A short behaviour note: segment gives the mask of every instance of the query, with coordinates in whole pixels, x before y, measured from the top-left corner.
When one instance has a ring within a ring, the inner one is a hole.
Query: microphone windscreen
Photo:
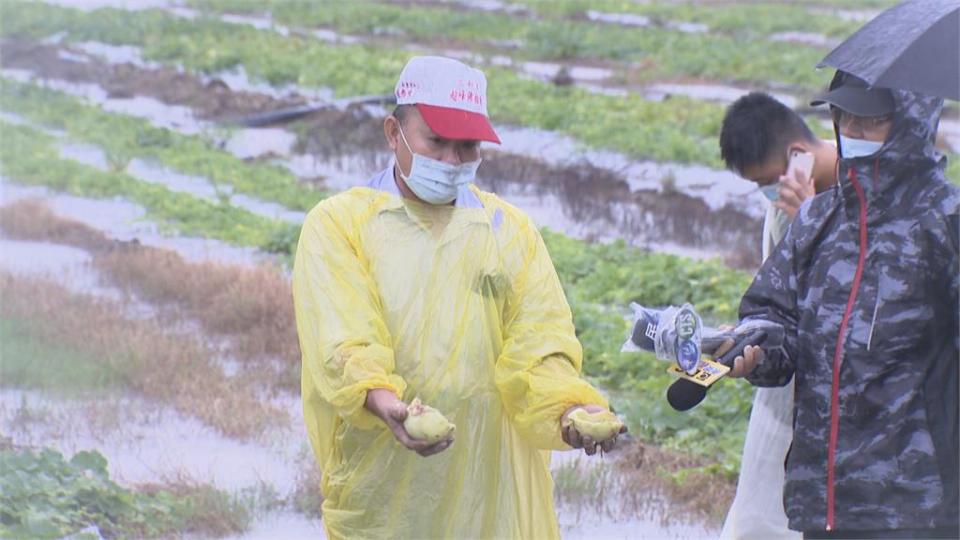
[[[668,388],[667,395],[667,400],[671,407],[678,411],[686,411],[696,406],[704,399],[707,392],[707,388],[691,381],[684,379],[678,379]]]
[[[654,339],[656,334],[659,317],[655,314],[645,310],[635,324],[631,336],[631,341],[638,347],[646,351],[652,352],[656,352],[656,348]]]

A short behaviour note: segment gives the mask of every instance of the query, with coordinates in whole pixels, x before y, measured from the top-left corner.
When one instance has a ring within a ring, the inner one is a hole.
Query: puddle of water
[[[98,273],[91,265],[91,255],[80,248],[43,242],[23,241],[0,237],[0,252],[3,256],[0,260],[0,268],[15,275],[34,277],[50,277],[67,286],[74,292],[87,293],[100,290]]]
[[[661,101],[671,95],[679,95],[699,100],[726,103],[731,103],[750,92],[752,90],[723,85],[705,84],[656,83],[643,87],[643,93],[645,98],[652,101]],[[785,105],[792,108],[796,107],[799,101],[797,98],[786,94],[772,93],[773,97]]]
[[[26,126],[39,131],[56,138],[63,138],[65,134],[61,131],[53,130],[33,123],[29,120],[17,114],[6,111],[0,110],[0,122],[3,122],[15,125]]]
[[[143,68],[155,69],[161,67],[160,63],[148,61],[143,58],[139,47],[127,45],[116,45],[92,41],[71,43],[71,48],[79,50],[89,55],[97,58],[109,64],[114,65],[124,64],[128,63]]]
[[[98,147],[90,144],[70,142],[64,142],[59,145],[59,154],[61,158],[69,159],[104,172],[110,170],[110,165],[106,153]]]
[[[56,52],[59,59],[77,63],[90,63],[91,61],[89,57],[84,55],[77,54],[63,49],[61,49]]]
[[[149,120],[153,125],[188,135],[193,135],[211,130],[213,126],[196,118],[191,108],[175,105],[168,105],[153,98],[141,96],[136,96],[132,98],[118,99],[106,99],[99,103],[105,111],[125,114],[142,118]]]
[[[78,413],[88,404],[74,400],[55,399],[40,392],[5,389],[0,392],[0,425],[4,426],[3,432],[12,434],[15,444],[53,445],[68,455],[81,450],[95,449],[107,457],[110,474],[120,483],[132,484],[153,482],[183,474],[192,479],[210,483],[229,492],[264,484],[271,485],[283,497],[294,491],[299,470],[297,464],[308,443],[303,420],[291,423],[289,427],[279,427],[261,443],[241,442],[221,436],[212,429],[173,410],[134,396],[127,396],[100,404],[107,410],[114,408],[118,411],[150,411],[131,422],[125,422],[112,431],[102,432],[87,426]],[[67,421],[30,432],[9,429],[13,414],[25,404],[27,408],[44,409]],[[301,405],[298,398],[285,400],[284,407],[296,418]]]
[[[636,14],[602,12],[590,10],[585,13],[589,20],[608,24],[615,24],[633,27],[648,27],[652,25],[652,20],[648,17]],[[667,28],[681,32],[694,34],[707,32],[709,28],[706,24],[699,23],[672,21],[668,21],[663,25]]]
[[[882,12],[879,10],[848,10],[842,9],[820,8],[815,7],[808,9],[811,13],[836,17],[842,20],[854,22],[865,22],[871,20]]]
[[[459,3],[464,6],[477,10],[494,12],[499,11],[510,13],[525,13],[528,11],[526,7],[522,5],[507,3],[496,0],[460,0]]]
[[[374,151],[363,154],[347,154],[328,157],[300,154],[294,156],[279,163],[300,178],[324,178],[323,188],[332,191],[341,191],[364,185],[374,172],[384,169],[390,161],[392,154],[381,151]]]
[[[564,65],[562,64],[543,62],[525,62],[520,65],[521,72],[528,74],[543,80],[550,80],[556,77]],[[570,77],[575,80],[590,81],[601,81],[607,79],[613,75],[613,71],[609,69],[584,66],[568,66],[567,71]]]
[[[206,178],[178,173],[164,166],[147,160],[133,159],[126,168],[126,172],[139,179],[164,186],[174,191],[187,193],[195,197],[207,200],[214,203],[223,201],[256,214],[272,219],[279,219],[293,223],[303,223],[306,213],[288,209],[282,205],[276,203],[264,201],[241,193],[235,193],[232,186],[228,185],[215,186]]]
[[[731,172],[716,170],[703,166],[637,161],[617,152],[586,149],[577,141],[569,137],[538,129],[497,126],[496,130],[502,142],[501,147],[512,153],[536,158],[556,166],[573,166],[579,163],[584,163],[622,175],[633,191],[644,190],[664,190],[665,178],[673,178],[665,183],[673,183],[681,193],[700,198],[712,209],[719,209],[730,203],[741,203],[744,195],[755,190],[755,185],[740,178]],[[752,211],[745,207],[744,212],[759,217],[763,215],[763,208]],[[484,144],[487,149],[493,146]]]
[[[611,69],[580,66],[570,67],[570,74],[573,79],[585,81],[598,81],[610,78],[614,73]]]
[[[483,189],[494,192],[527,213],[535,223],[576,238],[606,242],[622,239],[632,245],[673,254],[696,258],[724,257],[740,247],[751,245],[750,239],[741,237],[740,230],[751,226],[733,224],[709,212],[698,212],[696,222],[690,221],[680,212],[670,209],[679,202],[672,202],[655,193],[631,194],[631,187],[613,188],[604,180],[604,186],[591,186],[588,182],[570,183],[551,183],[549,179],[534,181],[520,176],[515,178],[495,177],[481,165],[477,185]],[[301,155],[283,163],[300,177],[322,176],[325,180],[324,188],[339,192],[365,183],[373,171],[381,170],[389,164],[391,157],[388,152],[370,152],[340,155],[329,158]],[[676,189],[699,193],[708,199],[726,189],[726,182],[738,178],[721,171],[704,168],[690,172],[690,176],[675,182]],[[651,185],[660,185],[654,180],[674,171],[663,165],[650,162],[640,164],[624,162],[637,181],[648,178]],[[756,209],[743,209],[742,213],[724,209],[723,213],[739,216],[738,220],[749,222],[750,216],[759,219],[764,210],[762,198],[753,194]],[[570,153],[560,148],[555,164],[559,166]],[[717,234],[709,233],[696,232],[699,226],[708,227]],[[755,191],[754,184],[746,183],[744,193]],[[729,229],[724,238],[719,222]],[[688,201],[685,205],[703,208],[701,203],[692,203]],[[542,156],[538,149],[532,149],[529,155]],[[637,184],[634,192],[649,189]],[[503,139],[505,131],[498,127],[498,133]],[[744,246],[735,246],[741,239]]]
[[[243,208],[253,213],[269,218],[288,222],[296,224],[302,224],[307,216],[305,212],[289,209],[279,204],[270,202],[265,202],[246,195],[237,193],[230,198],[230,203],[234,206]]]
[[[284,99],[298,96],[302,96],[314,101],[324,102],[331,101],[334,97],[334,92],[330,89],[314,89],[302,88],[292,84],[280,86],[274,86],[265,82],[253,80],[241,64],[229,70],[203,77],[208,81],[216,79],[221,81],[234,91],[241,91],[268,95],[277,99]]]
[[[67,288],[71,293],[86,295],[117,302],[127,318],[141,320],[158,317],[158,311],[155,306],[138,300],[125,294],[120,288],[105,283],[93,263],[90,253],[82,249],[67,245],[36,241],[13,240],[0,236],[0,268],[15,275],[52,280]]]
[[[162,234],[157,224],[146,219],[146,211],[140,206],[118,198],[110,199],[92,199],[57,193],[42,187],[20,186],[0,177],[0,200],[5,204],[29,198],[40,198],[57,214],[86,224],[102,231],[110,238],[123,241],[136,239],[145,245],[173,250],[192,262],[214,261],[234,264],[255,265],[272,259],[252,248],[236,247],[214,239],[170,236]]]
[[[641,15],[618,13],[612,13],[589,10],[586,14],[589,20],[599,22],[624,25],[625,26],[630,26],[645,27],[651,25],[651,20],[647,17]]]
[[[103,171],[113,170],[124,170],[136,178],[152,183],[163,185],[174,191],[184,192],[216,203],[223,195],[233,205],[266,217],[301,224],[305,216],[303,212],[288,209],[280,204],[261,200],[244,194],[234,194],[231,185],[214,186],[206,178],[182,174],[161,165],[137,158],[113,158],[99,147],[85,143],[65,142],[59,145],[60,156]],[[289,155],[296,138],[295,134],[279,129],[246,129],[237,131],[227,143],[226,150],[243,159],[268,155]],[[156,100],[141,97],[121,100],[103,99],[103,109],[144,117],[151,121],[164,115],[166,111],[179,111],[180,119],[166,117],[165,122],[172,124],[184,120],[188,114],[192,120],[192,111],[184,107],[166,105]],[[56,86],[62,86],[86,95],[97,94],[89,90],[89,85],[75,85],[53,80]],[[147,110],[115,110],[132,108],[140,106]],[[111,159],[129,159],[129,162],[111,162]],[[195,127],[202,127],[203,123],[194,121]],[[18,119],[26,125],[33,125],[23,119]],[[182,124],[178,131],[187,131]],[[168,129],[173,129],[170,125],[162,126]]]
[[[271,30],[278,28],[270,13],[262,13],[264,14],[252,15],[230,14],[223,14],[219,16],[220,20],[233,24],[245,24],[261,30]]]
[[[592,242],[608,243],[620,239],[634,246],[660,253],[666,253],[695,259],[722,258],[735,252],[730,239],[741,239],[732,230],[729,238],[715,238],[706,232],[696,233],[696,224],[688,223],[685,217],[675,215],[665,208],[669,203],[658,204],[655,197],[636,199],[606,201],[584,195],[583,199],[573,201],[577,188],[529,187],[521,184],[497,181],[496,189],[480,181],[481,188],[494,191],[508,202],[524,210],[538,226],[544,226],[572,237]],[[682,236],[686,243],[675,241]]]
[[[821,34],[804,32],[781,32],[769,36],[770,41],[795,43],[820,47],[825,47],[832,48],[839,44],[841,40],[835,38],[831,38]]]
[[[630,91],[624,88],[612,87],[608,87],[586,83],[578,83],[578,86],[592,93],[617,97],[624,97],[629,95]]]
[[[551,467],[556,481],[563,472],[577,471],[585,476],[592,474],[598,484],[594,489],[603,491],[605,495],[598,503],[591,501],[595,493],[581,493],[587,500],[578,505],[562,499],[558,500],[556,507],[562,539],[625,538],[652,538],[689,539],[716,538],[720,532],[708,526],[685,519],[671,511],[672,503],[661,493],[651,489],[644,493],[646,500],[641,508],[626,508],[623,502],[625,489],[618,481],[617,465],[618,455],[616,449],[611,455],[587,457],[581,452],[551,452]],[[606,480],[601,479],[605,469],[607,473]],[[663,516],[672,516],[668,521]]]
[[[225,537],[230,540],[301,540],[307,538],[322,540],[327,538],[321,521],[308,518],[303,515],[287,511],[270,514],[252,525],[251,529],[242,535]]]
[[[46,2],[58,6],[79,9],[83,11],[92,11],[104,8],[111,8],[122,9],[132,11],[139,11],[160,8],[165,8],[171,5],[171,0],[136,0],[134,3],[129,0],[43,0]]]
[[[40,78],[33,73],[25,70],[3,69],[0,73],[3,77],[21,82],[34,84],[87,100],[99,106],[105,111],[124,114],[145,119],[155,126],[169,129],[187,135],[193,135],[211,130],[214,126],[196,118],[190,108],[176,105],[168,105],[153,98],[138,96],[131,98],[110,98],[106,90],[97,84],[70,82],[65,80]]]
[[[229,70],[219,72],[212,75],[201,76],[205,83],[214,80],[220,80],[234,91],[264,94],[277,99],[285,99],[300,96],[316,101],[324,102],[332,100],[334,96],[333,90],[327,88],[313,89],[299,87],[293,84],[286,84],[282,86],[274,86],[261,81],[254,81],[241,64]]]
[[[672,29],[691,34],[698,34],[707,33],[709,30],[709,26],[705,24],[688,22],[668,21],[666,23],[666,27]]]
[[[228,185],[217,187],[211,184],[206,178],[178,173],[156,162],[135,158],[130,161],[125,170],[130,175],[147,182],[164,186],[173,191],[183,192],[199,198],[215,202],[219,199],[220,195],[229,199],[233,191],[232,186]]]
[[[645,520],[636,518],[624,520],[613,519],[585,512],[580,513],[579,518],[571,512],[558,509],[558,514],[561,530],[561,537],[565,539],[627,539],[648,538],[686,540],[696,540],[719,537],[720,531],[693,524],[677,523],[673,519],[669,525],[662,524],[663,520],[658,517],[653,517]],[[668,508],[664,508],[664,513],[670,512]]]
[[[297,135],[289,131],[278,128],[251,128],[234,131],[224,149],[240,159],[247,159],[260,157],[268,155],[273,156],[289,156],[297,139]]]

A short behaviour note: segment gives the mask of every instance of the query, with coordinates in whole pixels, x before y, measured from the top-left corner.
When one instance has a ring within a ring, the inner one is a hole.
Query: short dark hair
[[[786,156],[788,145],[797,140],[816,141],[816,137],[801,117],[793,110],[766,93],[752,92],[733,102],[726,111],[722,124],[719,143],[722,158],[728,169],[742,175],[745,168],[762,165],[773,156],[779,154]]]
[[[414,105],[406,104],[400,104],[395,107],[392,114],[398,121],[403,126],[405,122],[405,119],[409,112],[409,109]]]

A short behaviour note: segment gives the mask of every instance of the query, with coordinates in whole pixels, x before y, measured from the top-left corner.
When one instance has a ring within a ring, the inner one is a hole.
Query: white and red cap
[[[428,126],[440,137],[456,140],[477,140],[501,143],[489,121],[487,110],[487,83],[483,72],[449,58],[434,56],[418,56],[410,59],[402,71],[395,89],[397,105],[415,104]]]

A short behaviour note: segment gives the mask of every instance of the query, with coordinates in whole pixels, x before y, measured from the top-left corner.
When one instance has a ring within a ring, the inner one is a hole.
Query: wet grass
[[[189,481],[183,481],[131,488],[120,486],[110,478],[106,459],[96,451],[80,451],[67,461],[58,451],[50,449],[12,448],[0,448],[0,536],[7,538],[58,538],[84,531],[73,538],[164,538],[179,537],[186,534],[216,537],[242,533],[250,527],[251,507],[241,498],[218,490],[212,486]]]
[[[306,454],[302,455],[300,459],[300,469],[296,478],[296,487],[290,498],[293,508],[298,512],[311,518],[322,519],[322,504],[324,499],[321,490],[322,474],[311,450]]]
[[[72,293],[53,281],[0,274],[0,292],[4,300],[0,307],[0,317],[5,320],[14,320],[31,331],[33,341],[71,351],[76,355],[95,360],[125,388],[170,406],[183,414],[194,417],[227,436],[243,439],[255,436],[285,420],[285,413],[259,398],[255,387],[227,377],[216,363],[217,353],[208,346],[188,336],[172,334],[156,319],[129,319],[124,316],[125,306],[116,302]]]
[[[269,390],[298,391],[300,382],[300,352],[296,331],[290,286],[280,271],[271,266],[249,267],[222,265],[214,262],[190,263],[175,253],[159,249],[142,248],[133,250],[114,251],[95,258],[95,264],[109,281],[124,290],[135,292],[139,298],[160,305],[172,305],[179,312],[195,318],[210,335],[230,338],[227,350],[237,359],[247,364],[244,369]]]
[[[299,372],[300,354],[289,282],[280,269],[267,264],[252,267],[209,262],[191,263],[175,252],[137,244],[112,241],[101,232],[81,223],[59,217],[40,202],[27,200],[0,207],[0,230],[12,238],[59,243],[86,249],[92,253],[94,265],[110,284],[158,307],[169,307],[167,315],[175,319],[197,320],[208,335],[228,338],[226,351],[245,364],[244,368],[251,376],[251,382],[272,392],[283,390],[296,393],[299,389]]]
[[[31,331],[30,327],[15,319],[0,318],[0,383],[2,387],[34,389],[58,396],[77,397],[87,394],[100,395],[117,391],[123,386],[120,374],[110,366],[99,362],[94,358],[68,347],[38,339]]]
[[[666,521],[673,515],[684,515],[691,519],[717,524],[721,523],[733,499],[736,487],[735,478],[709,473],[709,461],[687,452],[662,447],[638,440],[617,462],[617,475],[621,483],[621,491],[625,505],[636,509],[649,507],[651,493],[664,493],[671,502],[670,512],[661,513],[662,519]]]
[[[595,511],[601,514],[610,514],[614,512],[610,501],[616,499],[616,481],[609,461],[588,461],[577,458],[552,469],[552,473],[554,485],[554,498],[557,505],[576,508],[578,512]]]

